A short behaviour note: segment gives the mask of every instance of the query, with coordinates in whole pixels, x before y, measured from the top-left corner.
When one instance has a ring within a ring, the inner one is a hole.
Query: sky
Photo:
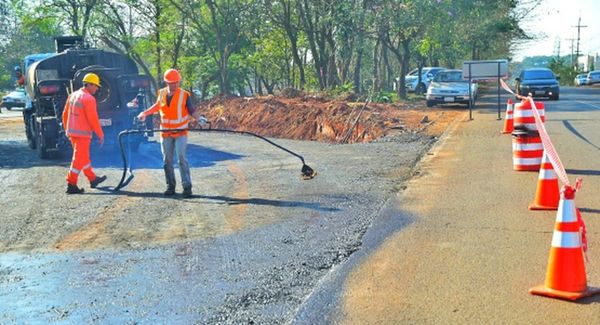
[[[571,42],[573,46],[573,53],[576,52],[577,41],[568,40],[577,38],[577,26],[579,17],[581,17],[581,25],[588,26],[580,29],[580,54],[600,54],[600,0],[543,0],[540,6],[535,9],[531,16],[522,23],[522,28],[530,34],[537,35],[538,39],[516,46],[513,51],[513,59],[520,62],[525,56],[546,55],[556,55],[558,39],[560,42],[560,56],[571,54]]]

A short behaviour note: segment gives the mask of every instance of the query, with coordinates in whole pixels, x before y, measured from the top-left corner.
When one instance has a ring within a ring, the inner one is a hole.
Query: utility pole
[[[556,59],[559,60],[560,58],[560,53],[561,41],[559,37],[556,37],[555,40],[555,46]]]
[[[571,38],[565,40],[570,41],[571,41],[571,47],[570,45],[571,52],[570,57],[571,61],[571,65],[574,66],[576,61],[574,62],[573,58],[574,54],[573,51],[574,47],[574,43],[573,42],[577,39]]]
[[[580,55],[579,49],[580,47],[580,32],[581,28],[585,28],[589,26],[585,25],[581,25],[581,17],[579,17],[578,24],[575,26],[571,26],[574,28],[576,27],[577,29],[577,39],[576,58],[577,56],[576,65],[576,70],[577,72],[579,67],[578,63],[578,59]]]

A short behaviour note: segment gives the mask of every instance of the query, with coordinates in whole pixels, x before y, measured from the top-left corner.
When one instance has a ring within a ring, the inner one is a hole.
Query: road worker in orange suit
[[[95,188],[101,183],[106,180],[106,176],[97,176],[92,169],[90,157],[90,146],[93,132],[98,138],[100,145],[104,143],[104,134],[100,124],[97,109],[96,100],[94,96],[100,86],[100,79],[95,73],[87,73],[83,79],[83,88],[73,92],[68,98],[62,116],[63,126],[69,139],[70,139],[73,149],[73,155],[71,165],[67,175],[67,194],[76,194],[83,193],[84,189],[78,187],[78,176],[82,171],[90,183],[90,187]]]
[[[164,75],[164,80],[168,86],[159,90],[156,103],[148,109],[142,112],[138,116],[139,120],[144,121],[147,116],[159,112],[160,118],[161,129],[186,129],[190,124],[194,124],[197,119],[193,116],[194,108],[192,104],[190,94],[186,91],[180,88],[181,76],[177,70],[173,69],[168,69]],[[165,196],[170,196],[175,194],[176,183],[174,169],[174,155],[177,150],[177,154],[183,190],[182,195],[187,198],[192,197],[192,185],[189,165],[186,156],[187,139],[188,131],[166,132],[161,132],[161,147],[163,158],[163,167],[165,172],[166,186]]]
[[[24,86],[25,80],[25,78],[21,70],[20,66],[15,66],[15,76],[17,79],[17,85],[21,87]]]

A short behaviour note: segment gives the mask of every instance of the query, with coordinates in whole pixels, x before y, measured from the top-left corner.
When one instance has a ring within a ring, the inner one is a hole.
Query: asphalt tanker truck
[[[69,149],[70,145],[63,128],[61,117],[68,95],[82,86],[82,80],[85,74],[91,72],[97,74],[101,81],[101,87],[96,94],[97,108],[101,126],[105,134],[105,145],[111,146],[117,143],[118,132],[128,129],[143,129],[146,125],[140,125],[135,118],[146,106],[152,94],[150,90],[151,82],[150,77],[140,74],[134,61],[125,55],[88,47],[84,43],[83,38],[76,36],[55,37],[56,53],[28,65],[26,72],[25,89],[30,101],[26,106],[23,113],[26,134],[29,147],[37,150],[39,157],[45,159],[57,156],[61,151]],[[145,132],[128,137],[129,145],[136,150],[140,143],[148,140]],[[149,126],[153,121],[146,120]]]

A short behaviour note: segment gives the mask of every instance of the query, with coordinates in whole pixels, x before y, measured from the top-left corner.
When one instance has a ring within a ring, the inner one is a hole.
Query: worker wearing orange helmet
[[[192,104],[190,94],[186,91],[180,88],[181,76],[177,70],[173,69],[168,69],[164,74],[164,80],[168,86],[159,90],[156,103],[148,109],[142,112],[137,117],[143,122],[147,116],[159,112],[160,118],[161,129],[187,129],[190,123],[194,123],[196,119],[194,117],[194,108]],[[161,146],[163,158],[163,167],[165,172],[166,188],[164,195],[170,196],[175,194],[176,183],[174,169],[174,155],[177,150],[177,154],[183,190],[183,197],[188,198],[192,196],[192,185],[189,165],[186,158],[187,138],[188,130],[183,131],[161,132]]]
[[[62,116],[63,126],[73,148],[73,153],[71,165],[67,175],[67,194],[77,194],[85,192],[83,188],[79,188],[77,184],[79,175],[82,171],[89,181],[91,188],[95,188],[101,183],[106,180],[106,176],[96,176],[91,166],[90,153],[90,145],[93,132],[97,136],[101,145],[104,143],[104,134],[99,121],[97,110],[96,100],[94,96],[100,86],[100,79],[95,73],[87,73],[83,79],[83,87],[69,95]]]

